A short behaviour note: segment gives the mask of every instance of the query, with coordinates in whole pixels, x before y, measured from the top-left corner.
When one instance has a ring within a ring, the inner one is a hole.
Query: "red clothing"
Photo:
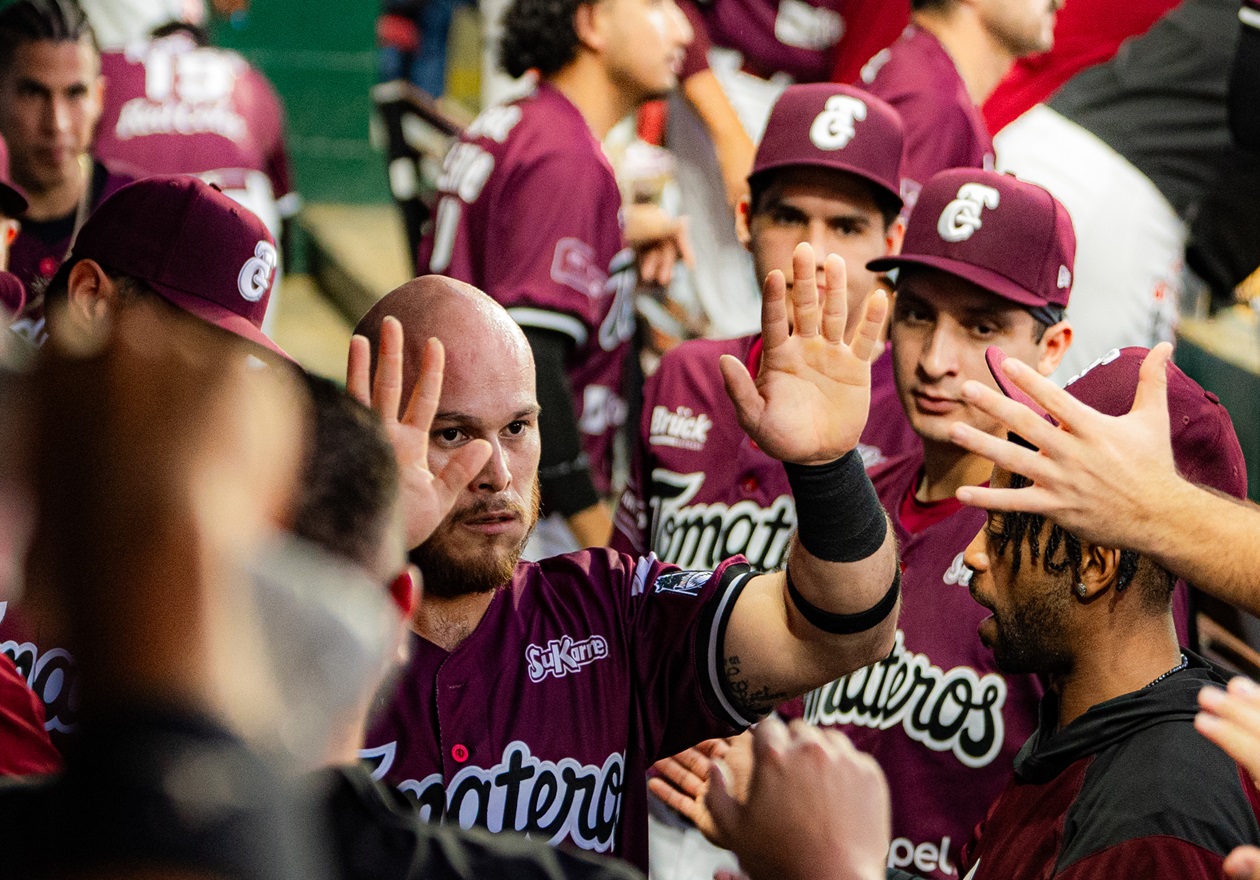
[[[1068,2],[1057,15],[1053,47],[1049,52],[1019,59],[982,107],[988,130],[995,134],[1033,106],[1046,100],[1062,85],[1080,71],[1111,59],[1126,38],[1144,33],[1164,14],[1179,4],[1181,0],[1103,0],[1103,2]]]
[[[46,730],[43,706],[8,655],[0,653],[0,776],[44,774],[58,772],[62,765],[61,756],[53,746]]]
[[[893,44],[910,23],[910,6],[908,2],[890,2],[886,0],[846,0],[845,15],[848,27],[835,53],[835,63],[831,77],[832,81],[847,84],[857,84],[863,67],[879,53]]]

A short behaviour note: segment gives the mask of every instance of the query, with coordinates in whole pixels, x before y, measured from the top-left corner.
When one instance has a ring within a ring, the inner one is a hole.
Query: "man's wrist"
[[[853,450],[835,461],[819,465],[783,463],[796,505],[798,524],[798,539],[807,553],[823,561],[845,563],[857,562],[874,554],[886,542],[887,518],[857,452]]]

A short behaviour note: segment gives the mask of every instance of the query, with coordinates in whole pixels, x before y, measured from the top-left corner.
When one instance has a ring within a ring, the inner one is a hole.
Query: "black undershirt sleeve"
[[[541,409],[539,424],[542,448],[539,472],[543,513],[555,512],[567,517],[597,504],[600,499],[593,482],[588,458],[582,447],[570,384],[564,364],[573,341],[561,332],[530,327],[522,327],[533,351],[536,370],[537,396]]]

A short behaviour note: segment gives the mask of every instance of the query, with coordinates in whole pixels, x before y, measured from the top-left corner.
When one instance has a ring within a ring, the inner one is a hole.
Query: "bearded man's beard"
[[[455,533],[458,528],[458,519],[449,516],[426,542],[410,551],[409,559],[422,571],[425,595],[447,599],[493,591],[505,586],[511,581],[517,563],[538,520],[541,501],[539,482],[535,478],[528,507],[488,499],[460,512],[459,519],[472,519],[491,513],[509,510],[515,511],[528,526],[518,546],[508,550],[491,552],[479,552],[470,547],[458,547]]]

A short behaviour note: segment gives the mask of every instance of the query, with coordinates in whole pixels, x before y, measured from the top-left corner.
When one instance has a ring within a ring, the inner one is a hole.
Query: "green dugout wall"
[[[307,201],[384,202],[389,199],[382,158],[369,144],[371,109],[369,91],[375,80],[374,24],[378,8],[376,0],[255,0],[248,14],[230,22],[219,22],[215,29],[215,43],[241,52],[270,78],[282,97],[288,116],[288,144],[299,189]]]

